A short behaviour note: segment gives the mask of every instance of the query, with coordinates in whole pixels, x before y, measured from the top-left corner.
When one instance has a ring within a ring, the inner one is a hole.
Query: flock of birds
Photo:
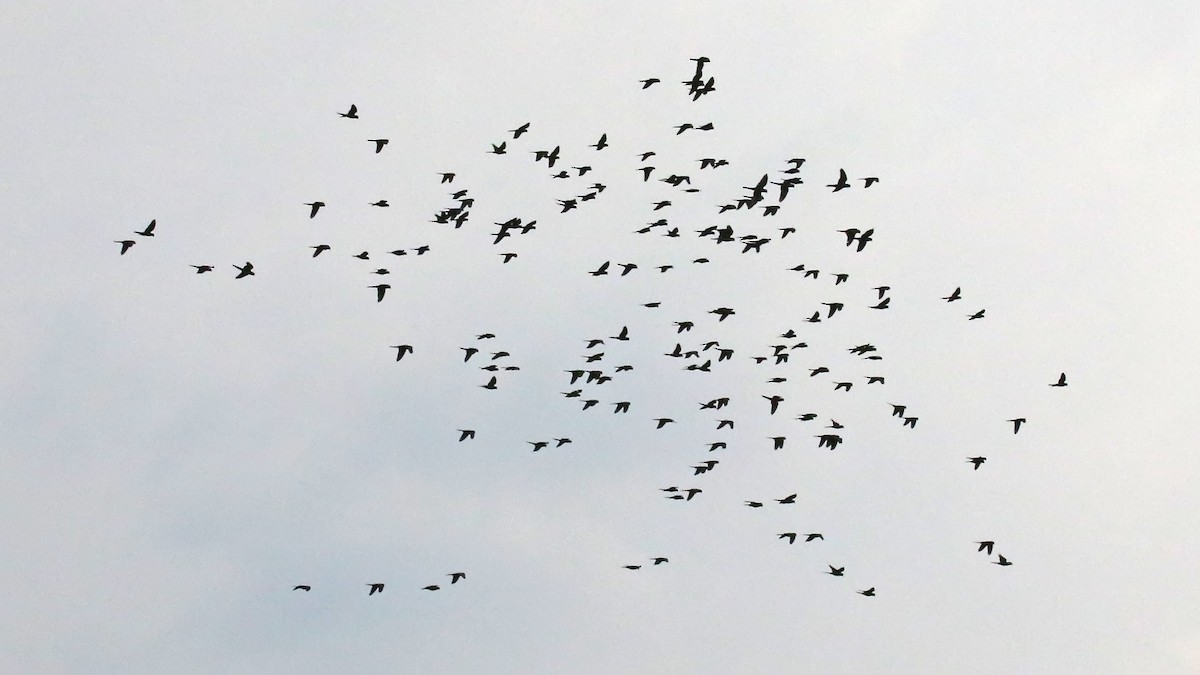
[[[583,338],[588,351],[579,363],[562,368],[569,378],[561,395],[589,411],[601,405],[596,388],[635,370],[628,362],[606,369],[606,349],[633,340],[629,326],[623,326],[611,336]],[[773,176],[770,170],[715,207],[718,215],[741,211],[776,217],[788,196],[805,183],[800,174],[806,159],[788,158]],[[676,342],[663,356],[684,362],[683,370],[708,373],[734,359],[735,350],[712,339],[693,343]],[[521,370],[507,361],[510,351],[483,347],[497,336],[486,332],[476,335],[476,344],[462,347],[463,363],[487,361],[479,368],[489,374],[479,388],[497,390],[504,373]],[[690,174],[672,172],[665,176],[649,161],[658,154],[653,150],[635,153],[641,165],[630,168],[647,184],[653,176],[680,194],[651,203],[651,214],[670,208],[675,200],[701,191]],[[741,243],[741,254],[760,253],[763,247],[797,232],[791,225],[775,229],[777,238],[751,232],[737,237],[733,225],[709,225],[693,233],[717,246]],[[786,366],[794,354],[809,347],[790,327],[762,352],[750,356],[755,365]],[[454,189],[450,204],[433,215],[432,222],[460,229],[469,222],[476,202],[467,189]],[[849,378],[836,378],[830,367],[813,362],[806,370],[809,381],[830,374],[833,391],[850,392],[854,386],[885,386],[886,377],[875,371]],[[608,187],[593,175],[590,184],[554,202],[561,216],[600,198]],[[578,165],[549,174],[552,179],[570,184],[593,172],[585,154],[602,152],[611,146],[604,132],[580,156]],[[488,233],[494,246],[537,231],[537,221],[514,217],[494,223],[498,230]],[[698,57],[692,77],[682,82],[693,102],[717,90],[714,76],[705,74],[708,58]],[[627,276],[641,269],[637,263],[605,260],[586,273],[592,277]],[[875,229],[838,229],[845,247],[861,252],[874,240]],[[633,232],[639,236],[659,232],[664,238],[683,238],[682,228],[662,216]],[[832,419],[815,437],[819,448],[837,449],[843,442],[842,424]],[[491,145],[486,154],[505,155],[532,129],[530,121],[509,130],[510,137]],[[813,324],[830,321],[847,308],[844,301],[822,302],[804,322]],[[844,169],[839,169],[837,179],[826,185],[834,194],[854,187],[858,181],[865,190],[881,180],[873,175],[852,181]],[[561,146],[526,151],[552,172],[566,156]],[[689,503],[705,491],[700,487],[672,485],[661,489],[666,499]],[[846,347],[848,353],[873,366],[883,360],[877,346],[867,343]],[[777,532],[777,538],[789,544],[825,541],[824,532]],[[891,306],[890,286],[876,286],[867,309],[885,311]],[[891,404],[891,418],[900,418],[901,428],[915,429],[919,418],[901,404]],[[561,448],[573,442],[570,437],[527,441],[534,452]],[[782,411],[788,397],[774,393],[762,396],[769,418]],[[694,160],[706,175],[731,164],[727,158],[703,157]],[[757,509],[772,501],[780,505],[795,505],[798,493],[771,500],[745,500],[744,506]],[[710,459],[691,465],[693,478],[715,471],[722,460]],[[800,280],[819,280],[822,271],[801,264],[787,269],[800,274]],[[711,122],[676,124],[674,134],[715,129]],[[732,307],[718,307],[708,310],[718,324],[738,314]],[[724,397],[700,403],[700,411],[720,411],[731,403]],[[426,255],[430,245],[387,251],[390,256]],[[670,323],[676,338],[697,328],[695,320]],[[232,265],[239,280],[256,274],[252,261]],[[399,362],[417,352],[412,344],[391,345]],[[327,205],[322,200],[305,203],[308,219],[316,219]],[[608,401],[612,414],[629,414],[633,401]],[[377,302],[383,302],[391,285],[381,282],[370,285]],[[458,443],[475,440],[476,429],[456,429]],[[736,428],[734,419],[714,417],[716,431]],[[148,239],[157,235],[155,219],[134,235]],[[779,386],[788,382],[791,374],[782,369],[766,383]],[[129,253],[139,239],[117,239],[121,256]],[[826,273],[836,287],[849,282],[848,272]],[[772,450],[784,449],[788,435],[768,436]],[[330,244],[310,245],[312,259],[332,251]],[[353,105],[337,115],[346,120],[359,120],[358,106]],[[964,299],[961,286],[940,299],[948,304]],[[375,155],[384,151],[390,139],[370,138]],[[993,556],[994,540],[977,541],[978,551]],[[843,578],[847,567],[829,564],[825,574]],[[498,255],[504,265],[520,257],[518,251],[502,251]],[[455,184],[456,172],[438,173],[440,185]],[[672,417],[654,417],[655,430],[678,422]],[[196,274],[211,273],[217,268],[211,264],[192,264]],[[793,419],[808,423],[820,417],[816,412],[803,412]],[[966,458],[976,472],[988,460],[985,456]],[[708,452],[728,449],[726,439],[710,442]],[[985,308],[964,314],[969,322],[985,318]],[[678,267],[679,262],[654,265],[660,275]],[[368,583],[370,596],[383,592],[385,583]],[[1019,433],[1026,418],[1009,419],[1014,434]],[[661,82],[658,77],[640,80],[643,91]],[[1048,386],[1059,388],[1068,386],[1065,372]],[[462,571],[448,574],[452,586],[467,577]],[[391,273],[387,267],[376,267],[369,273],[381,278]],[[375,260],[368,250],[351,256],[364,261]],[[669,562],[667,556],[653,556],[652,567]],[[864,596],[875,597],[875,586],[855,591]],[[1004,555],[997,554],[996,566],[1013,565]],[[708,256],[691,259],[693,266],[712,262]],[[376,208],[389,208],[386,198],[368,204]],[[630,571],[641,570],[643,563],[620,565]],[[299,583],[292,590],[309,592],[313,586]],[[641,305],[649,310],[661,307],[658,301]],[[442,586],[429,583],[422,590],[437,591]],[[771,185],[779,188],[770,199]]]

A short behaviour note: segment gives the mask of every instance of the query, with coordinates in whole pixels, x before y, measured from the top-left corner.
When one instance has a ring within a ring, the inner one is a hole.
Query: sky
[[[581,3],[157,3],[120,1],[77,6],[35,1],[2,9],[0,264],[0,546],[0,671],[27,673],[1013,673],[1200,673],[1198,434],[1188,412],[1196,401],[1196,208],[1200,10],[1190,3],[802,2]],[[786,200],[719,214],[765,174],[779,182],[790,158],[806,159]],[[475,201],[462,228],[430,222],[459,189]],[[757,254],[697,233],[723,226],[768,240]],[[716,91],[692,101],[684,84],[702,55]],[[492,244],[497,222],[536,221],[536,229]],[[611,382],[570,385],[569,369],[602,369]],[[848,228],[875,231],[862,252],[844,244]],[[564,213],[556,201],[580,197],[597,181],[606,189]],[[703,489],[691,502],[664,499],[670,487]],[[781,532],[822,533],[825,539],[787,544]],[[788,363],[754,362],[785,343]],[[877,347],[878,362],[847,353],[861,343]],[[691,194],[656,179],[688,174]],[[715,343],[695,359],[665,353]],[[816,436],[838,432],[837,449],[818,448]],[[532,153],[558,147],[554,170]],[[1013,565],[975,549],[986,539]],[[699,170],[703,157],[728,159],[727,167]],[[920,420],[905,429],[891,404]],[[853,187],[830,190],[844,168]],[[533,452],[531,441],[573,440]],[[712,357],[711,373],[684,369]],[[774,416],[763,396],[784,397]]]

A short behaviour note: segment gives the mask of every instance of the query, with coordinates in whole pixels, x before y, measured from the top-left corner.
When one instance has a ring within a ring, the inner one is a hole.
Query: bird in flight
[[[844,574],[845,567],[836,567],[829,565],[830,570],[827,574],[840,577],[845,575]]]
[[[789,545],[794,544],[798,533],[792,532],[785,532],[777,535],[777,539],[788,539]]]
[[[870,588],[865,590],[857,591],[859,594],[870,597],[875,597],[875,587]]]
[[[598,151],[603,149],[608,146],[606,133],[602,134],[597,143],[593,144],[589,146],[594,148]]]
[[[121,244],[121,249],[120,254],[123,255],[136,243],[134,240],[122,240],[113,242]]]
[[[152,220],[142,231],[135,231],[135,235],[136,234],[143,236],[150,237],[154,236],[154,230],[156,226],[156,220]]]
[[[475,430],[458,429],[460,433],[459,442],[461,442],[469,438],[474,440],[475,436]]]
[[[381,593],[384,589],[384,583],[372,583],[370,584],[366,584],[370,586],[369,596],[377,593]]]
[[[239,279],[248,276],[254,275],[252,263],[246,262],[244,266],[232,265],[239,270],[239,274],[234,279]]]
[[[844,169],[840,169],[840,175],[837,183],[825,186],[833,188],[833,193],[849,187],[851,187],[847,179],[847,175]]]
[[[209,265],[190,265],[197,270],[197,274],[201,274],[213,271],[213,266]]]
[[[293,591],[300,590],[307,591],[305,592],[311,591],[311,586],[307,585],[298,585],[293,588]]]
[[[778,408],[779,403],[783,401],[783,397],[776,395],[768,397],[764,395],[762,397],[770,402],[770,414],[774,415]]]
[[[389,143],[389,139],[368,139],[368,142],[375,143],[375,152],[376,154],[380,153],[384,146]]]
[[[466,578],[466,574],[462,572],[456,572],[454,573],[447,574],[447,576],[451,576],[451,583],[452,585],[458,582],[458,581]]]
[[[660,78],[648,78],[640,81],[643,90],[648,88],[654,84],[660,82]]]
[[[798,494],[794,493],[786,497],[779,499],[775,499],[776,502],[780,504],[794,504]]]
[[[996,564],[1002,566],[1009,566],[1014,564],[1008,561],[1006,557],[999,553],[998,555],[999,560],[992,563],[992,564]]]
[[[980,319],[984,317],[985,309],[981,309],[973,314],[967,316],[969,320],[973,320]]]
[[[356,105],[352,104],[349,109],[346,113],[338,113],[339,117],[354,119],[358,119],[357,110]]]
[[[1016,434],[1019,430],[1022,424],[1026,422],[1026,418],[1018,418],[1007,420],[1013,424],[1013,433]]]
[[[805,536],[805,542],[810,542],[819,539],[824,540],[823,534],[819,533],[806,533]]]
[[[321,201],[316,201],[314,202],[304,204],[311,207],[310,214],[310,219],[315,218],[315,217],[320,209],[325,206],[325,203]]]
[[[993,553],[994,541],[980,541],[974,543],[978,544],[978,552],[986,552],[989,556]]]
[[[952,302],[961,299],[961,287],[956,287],[952,293],[948,296],[941,298],[948,302]]]
[[[973,457],[967,458],[968,462],[973,464],[974,470],[978,470],[979,467],[985,462],[987,458],[982,456],[978,457]]]
[[[377,302],[381,302],[387,290],[392,287],[388,284],[377,284],[379,285],[368,286],[371,288],[375,288],[377,291]]]
[[[1057,382],[1051,384],[1048,386],[1055,387],[1067,387],[1067,382],[1065,372],[1061,373],[1057,381]]]
[[[513,135],[514,140],[518,138],[523,134],[527,132],[530,126],[529,122],[523,124],[516,129],[510,131]]]
[[[432,591],[436,591],[440,589],[440,585],[433,584],[423,587],[423,590]]]
[[[396,345],[391,347],[398,350],[397,351],[396,361],[400,361],[406,353],[412,353],[414,348],[410,345],[404,344],[406,345]]]

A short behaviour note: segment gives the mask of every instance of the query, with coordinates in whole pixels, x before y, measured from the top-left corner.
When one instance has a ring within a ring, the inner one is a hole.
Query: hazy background
[[[1200,673],[1197,473],[1195,316],[1199,10],[1191,3],[1050,2],[492,3],[200,3],[175,7],[125,1],[100,4],[26,3],[0,9],[0,189],[0,461],[1,671],[17,673],[767,673]],[[809,160],[777,217],[715,211],[792,156]],[[607,338],[601,367],[635,366],[586,394],[602,402],[589,412],[561,396],[589,338]],[[737,353],[704,375],[660,354],[712,340]],[[723,224],[774,239],[756,256],[693,234]],[[462,230],[428,222],[463,187],[477,200]],[[690,174],[699,194],[641,181],[637,154],[649,149],[657,176]],[[529,152],[558,145],[562,167],[593,165],[588,176],[557,181]],[[703,54],[718,91],[692,103],[682,86]],[[481,390],[488,351],[511,351],[498,391]],[[538,220],[538,230],[491,245],[493,221]],[[803,339],[788,365],[755,365],[749,357]],[[564,215],[554,201],[583,194],[595,178],[609,189]],[[838,168],[882,181],[832,195]],[[632,232],[661,216],[682,230],[678,240]],[[846,425],[835,453],[815,446],[831,417]],[[844,228],[876,229],[862,254],[842,246]],[[971,542],[991,538],[1014,565],[999,568]],[[687,504],[661,498],[669,485],[705,489]],[[821,325],[802,320],[833,300],[847,309]],[[787,546],[777,533],[824,532],[825,541]],[[887,404],[906,403],[919,425],[903,430]],[[374,302],[375,267],[390,268],[388,297]],[[870,341],[884,360],[861,361],[845,349]],[[533,454],[527,442],[564,436],[575,442]],[[891,309],[872,311],[878,285],[891,286]],[[699,157],[728,157],[731,166],[699,172]],[[674,134],[675,124],[711,122],[715,131]],[[696,405],[721,395],[733,402],[717,414]],[[250,260],[257,276],[235,281],[232,265]],[[691,464],[718,458],[714,472],[693,478]],[[786,269],[802,263],[823,273],[813,281]],[[386,251],[423,245],[431,252],[397,258]],[[724,305],[738,313],[720,324],[707,311]],[[760,395],[786,397],[775,417]],[[696,329],[676,337],[674,321],[695,321]],[[389,344],[415,346],[399,364]],[[459,346],[486,350],[464,365]],[[155,238],[131,235],[155,218]],[[305,201],[329,204],[311,221]],[[609,277],[584,274],[611,259]],[[366,138],[392,140],[377,156]],[[1016,437],[1005,419],[1029,418]],[[138,240],[125,257],[113,240]],[[337,118],[354,102],[361,120]],[[508,156],[485,152],[507,138]],[[334,247],[314,261],[308,245]],[[1065,370],[1071,386],[1047,388]],[[799,492],[791,507],[768,501]],[[630,342],[607,341],[628,325]],[[611,148],[587,148],[606,132]],[[940,301],[961,285],[962,302]]]

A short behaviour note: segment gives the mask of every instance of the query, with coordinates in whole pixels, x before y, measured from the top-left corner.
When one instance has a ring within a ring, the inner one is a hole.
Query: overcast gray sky
[[[0,265],[0,544],[0,671],[15,673],[931,673],[1200,673],[1196,389],[1197,185],[1200,10],[1191,3],[1046,2],[496,3],[138,3],[22,3],[2,10]],[[778,181],[792,156],[808,160],[778,214],[716,211],[765,174]],[[704,374],[662,354],[712,341],[736,354]],[[755,255],[695,234],[710,224],[772,239]],[[600,404],[584,413],[564,370],[601,367],[614,381],[583,386]],[[476,201],[462,229],[428,222],[462,188]],[[692,102],[682,84],[702,54],[717,90]],[[559,179],[530,153],[558,147],[561,167],[593,166],[588,176]],[[538,229],[492,245],[493,222],[536,219]],[[481,367],[498,350],[510,351],[493,392]],[[879,183],[832,193],[839,168]],[[875,229],[862,253],[843,246],[845,228]],[[584,195],[593,181],[608,189],[566,214],[555,201]],[[836,451],[816,447],[832,418],[845,426]],[[751,360],[803,340],[786,365]],[[666,486],[703,488],[690,503],[663,499]],[[663,216],[681,237],[633,232]],[[1003,568],[972,543],[985,538],[1014,564]],[[825,301],[846,305],[835,318],[806,324]],[[527,442],[566,436],[574,443],[533,453]],[[824,533],[823,542],[780,542],[785,531]],[[688,173],[695,194],[652,179]],[[903,429],[888,404],[905,404],[918,426]],[[846,353],[863,342],[877,346],[880,362]],[[653,178],[643,183],[638,154],[652,149]],[[872,311],[877,286],[889,286],[890,308]],[[728,158],[729,166],[699,171],[700,157]],[[724,395],[732,403],[717,413],[698,404]],[[721,463],[700,477],[689,467],[711,458]],[[761,396],[784,396],[775,416]],[[132,235],[156,218],[154,238]],[[415,348],[396,363],[391,344]],[[369,285],[391,283],[382,303]],[[459,347],[484,349],[466,364]],[[674,133],[685,122],[715,129]],[[233,279],[246,260],[257,275]],[[305,202],[328,204],[311,220]],[[378,155],[366,139],[391,139]],[[608,277],[585,274],[610,260]],[[114,240],[137,240],[124,257]],[[1029,420],[1016,436],[1006,419]],[[1047,387],[1065,370],[1069,387]]]

